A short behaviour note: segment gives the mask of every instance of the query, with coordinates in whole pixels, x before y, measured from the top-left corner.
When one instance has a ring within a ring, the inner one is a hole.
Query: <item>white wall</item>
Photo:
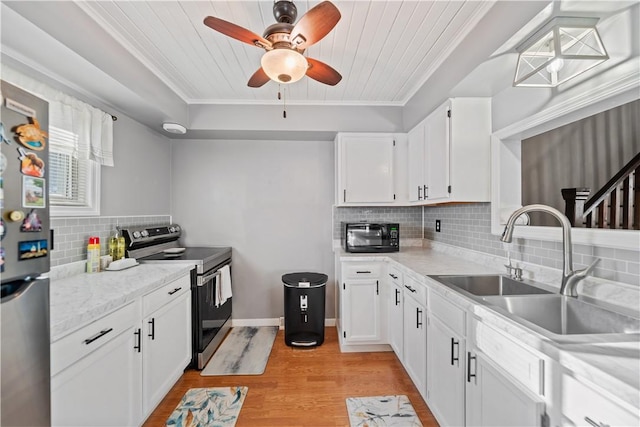
[[[187,140],[172,142],[173,197],[172,206],[173,219],[185,228],[184,241],[185,245],[216,245],[233,247],[234,319],[276,318],[283,315],[283,287],[280,277],[287,272],[312,271],[328,274],[326,318],[334,318],[334,265],[332,247],[332,211],[334,180],[334,151],[332,142]]]
[[[170,215],[171,165],[171,144],[169,139],[158,133],[122,114],[118,114],[118,119],[114,124],[114,167],[101,167],[101,216],[144,215]]]

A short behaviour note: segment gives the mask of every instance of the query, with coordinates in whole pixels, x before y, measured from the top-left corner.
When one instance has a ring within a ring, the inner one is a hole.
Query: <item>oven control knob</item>
[[[140,238],[141,236],[139,231],[134,231],[133,234],[133,238],[136,239]]]
[[[172,226],[172,227],[169,228],[169,232],[172,233],[176,232],[176,228]]]
[[[147,237],[149,236],[149,232],[147,230],[143,230],[141,233],[142,237]]]
[[[176,225],[175,227],[175,231],[178,232],[181,230],[180,226]]]

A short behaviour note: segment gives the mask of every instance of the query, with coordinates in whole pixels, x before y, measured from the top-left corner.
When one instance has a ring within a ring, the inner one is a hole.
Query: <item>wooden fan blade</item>
[[[260,87],[267,83],[270,79],[261,67],[251,76],[251,77],[248,82],[247,86],[254,88]]]
[[[271,42],[256,34],[244,28],[232,23],[212,16],[209,16],[204,19],[204,24],[213,29],[223,34],[240,41],[249,44],[262,48],[271,47]]]
[[[320,61],[316,60],[312,58],[306,58],[309,66],[306,73],[307,76],[319,82],[329,85],[333,86],[341,81],[342,77],[337,71],[330,66]]]
[[[327,35],[335,26],[341,17],[339,10],[329,1],[324,1],[311,9],[301,18],[291,31],[290,36],[291,45],[299,50],[305,49],[319,41]]]

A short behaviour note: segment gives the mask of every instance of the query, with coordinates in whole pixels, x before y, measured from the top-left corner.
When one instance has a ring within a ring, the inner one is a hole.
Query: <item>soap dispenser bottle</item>
[[[112,258],[113,262],[114,261],[124,258],[125,246],[125,241],[124,237],[119,234],[117,226],[114,231],[114,234],[110,237],[108,247],[109,254]]]

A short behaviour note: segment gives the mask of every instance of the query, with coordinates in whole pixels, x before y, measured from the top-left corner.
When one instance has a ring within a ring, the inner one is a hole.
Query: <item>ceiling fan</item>
[[[336,85],[343,77],[330,66],[318,60],[303,56],[305,49],[321,40],[333,29],[341,17],[339,10],[329,1],[324,1],[312,8],[294,25],[297,15],[297,8],[291,0],[279,0],[274,2],[273,13],[277,23],[270,25],[264,32],[262,37],[240,26],[215,17],[209,16],[204,19],[204,24],[216,31],[242,42],[262,48],[266,51],[261,60],[261,66],[251,77],[248,82],[249,87],[261,87],[271,79],[279,83],[292,83],[301,79],[305,75],[321,83],[329,85]]]

